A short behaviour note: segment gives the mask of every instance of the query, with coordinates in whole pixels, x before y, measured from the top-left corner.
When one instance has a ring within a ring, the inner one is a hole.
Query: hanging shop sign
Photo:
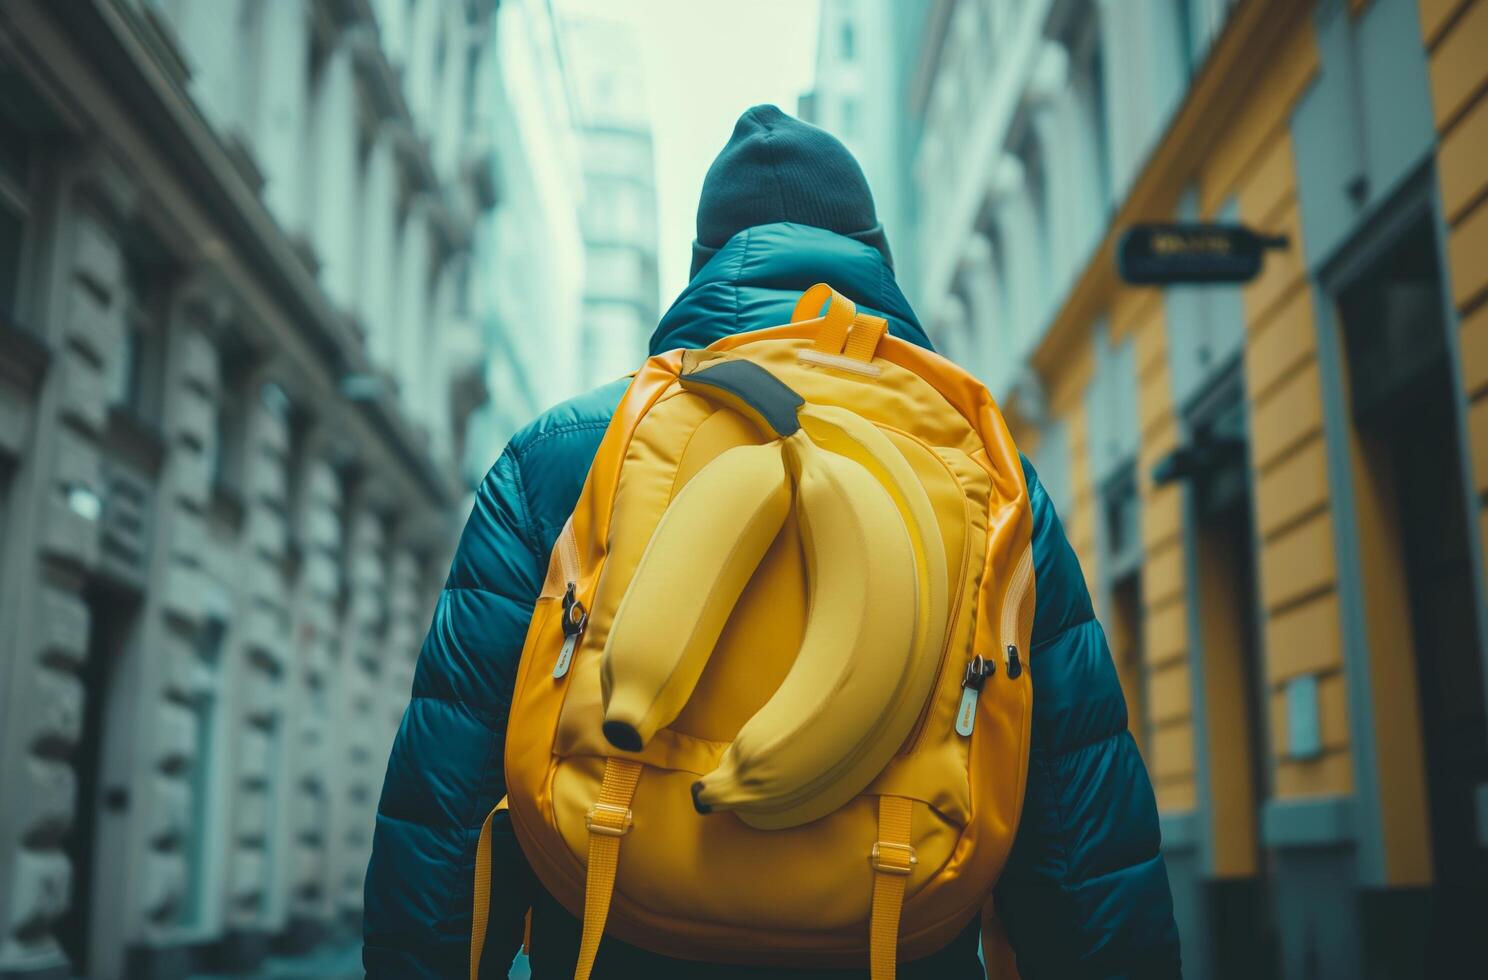
[[[1117,246],[1117,265],[1119,274],[1126,283],[1141,285],[1243,283],[1251,280],[1260,272],[1266,250],[1287,247],[1288,239],[1284,236],[1266,235],[1237,224],[1135,224],[1124,232]]]

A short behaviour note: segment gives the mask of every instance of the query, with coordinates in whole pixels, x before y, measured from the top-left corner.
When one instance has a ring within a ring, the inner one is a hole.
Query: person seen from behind
[[[709,774],[659,762],[663,743],[680,754],[712,751],[698,771],[726,763],[725,743],[647,732],[621,723],[582,736],[599,747],[589,768],[574,764],[592,804],[600,778],[634,807],[590,808],[588,837],[580,816],[573,859],[523,851],[533,838],[512,824],[523,812],[512,765],[525,764],[534,735],[512,705],[530,696],[518,673],[530,665],[531,685],[568,683],[552,658],[574,656],[572,685],[598,673],[601,651],[555,631],[565,650],[526,666],[522,654],[540,597],[562,596],[561,557],[553,557],[592,467],[610,467],[606,435],[632,381],[621,378],[543,413],[512,439],[481,484],[418,662],[413,691],[389,760],[365,887],[364,966],[372,980],[471,976],[473,927],[481,949],[480,976],[505,976],[525,937],[535,978],[583,976],[599,934],[585,937],[585,896],[602,886],[609,916],[591,968],[593,977],[868,977],[869,908],[885,897],[892,914],[872,913],[875,944],[888,920],[888,966],[873,973],[898,977],[982,978],[978,944],[985,924],[994,968],[1010,953],[1022,978],[1179,977],[1179,947],[1152,786],[1131,734],[1117,674],[1074,553],[1034,468],[1013,450],[993,490],[1019,502],[1013,520],[1031,544],[1032,576],[1025,649],[993,652],[945,675],[957,725],[979,734],[958,736],[927,707],[926,737],[951,748],[997,735],[996,704],[1019,705],[1014,692],[1031,690],[1021,807],[1009,813],[1008,850],[973,907],[926,950],[908,930],[929,875],[954,876],[951,837],[934,836],[958,791],[936,789],[902,805],[913,846],[891,843],[894,810],[879,801],[878,844],[871,855],[875,789],[854,783],[848,790],[867,836],[848,867],[810,866],[811,852],[771,873],[773,900],[786,904],[825,873],[858,883],[817,903],[826,930],[841,898],[863,943],[842,963],[806,955],[812,922],[761,928],[751,922],[701,922],[699,936],[746,928],[760,941],[710,962],[708,940],[675,942],[634,896],[647,839],[700,848],[689,860],[699,880],[670,883],[702,903],[734,900],[722,854],[697,841],[747,839],[752,848],[812,833],[812,824],[750,831],[772,817],[707,804]],[[869,379],[899,379],[884,357],[853,359],[853,338],[887,328],[878,350],[925,371],[947,373],[895,281],[891,252],[862,171],[846,148],[828,133],[764,104],[745,111],[704,179],[690,279],[651,337],[650,355],[743,343],[737,336],[791,323],[797,299],[817,282],[831,285],[855,318],[842,350],[803,356],[775,373],[846,390]],[[797,418],[813,434],[811,400],[753,370],[693,353],[665,362],[696,373],[695,403],[738,414],[727,426],[755,425],[789,449]],[[972,758],[972,806],[1018,798],[1010,763],[981,768]],[[781,470],[800,501],[815,448],[804,447]],[[618,881],[584,880],[584,862],[618,861]],[[663,785],[671,795],[666,827],[643,827]],[[851,570],[818,569],[792,555],[813,589]],[[969,562],[939,585],[952,596],[982,564]],[[788,492],[771,506],[776,520],[792,522]],[[556,799],[574,785],[561,768],[550,789]],[[920,422],[908,413],[883,425],[911,431]],[[617,501],[639,466],[626,456]],[[719,689],[707,672],[707,666],[691,697]],[[817,538],[833,533],[826,517],[809,518]],[[477,900],[475,882],[488,869],[490,897]],[[924,544],[913,555],[925,597]],[[945,631],[962,625],[941,601]],[[626,682],[615,666],[605,698]],[[816,826],[849,826],[836,811]],[[920,714],[889,704],[884,717]],[[604,597],[583,596],[595,617]],[[904,510],[914,487],[891,498]],[[975,865],[975,855],[957,851],[954,861]],[[616,522],[636,512],[616,503]],[[580,601],[562,597],[566,616]]]

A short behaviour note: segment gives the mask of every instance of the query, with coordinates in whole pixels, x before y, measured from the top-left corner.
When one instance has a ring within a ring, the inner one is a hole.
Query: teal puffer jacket
[[[365,887],[364,964],[371,979],[466,976],[476,841],[484,816],[504,794],[503,753],[508,712],[525,633],[553,543],[572,508],[625,383],[620,380],[547,411],[512,440],[481,485],[419,659],[412,694],[389,760]],[[1028,785],[1018,837],[995,898],[1025,978],[1177,976],[1179,952],[1152,788],[1127,726],[1125,701],[1082,576],[1048,496],[1024,461],[1033,510],[1037,605],[1030,662],[1035,702]],[[867,310],[887,317],[893,334],[924,347],[930,345],[879,252],[849,239],[799,224],[773,224],[740,231],[699,273],[664,317],[651,341],[652,352],[707,345],[721,336],[787,322],[800,291],[826,280]],[[532,969],[535,977],[572,977],[579,926],[534,880],[507,822],[495,826],[492,911],[482,973],[503,977],[521,940],[523,911],[533,907]],[[675,963],[607,938],[594,976],[696,976],[699,965]],[[901,967],[900,976],[977,977],[976,934],[972,927],[934,958]],[[851,975],[708,967],[713,978]]]

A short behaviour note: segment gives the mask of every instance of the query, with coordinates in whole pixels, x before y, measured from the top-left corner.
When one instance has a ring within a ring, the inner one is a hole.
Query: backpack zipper
[[[1009,679],[1015,679],[1022,674],[1022,666],[1017,645],[1020,639],[1020,622],[1033,580],[1033,553],[1031,543],[1024,550],[1016,567],[1002,609],[1001,624],[1005,655],[1006,675]]]
[[[898,752],[897,756],[907,756],[917,749],[922,739],[939,687],[940,679],[947,668],[954,639],[954,629],[961,610],[965,588],[959,586],[969,574],[971,549],[963,538],[959,563],[959,573],[947,582],[949,595],[945,632],[940,649],[934,684],[917,719]],[[895,427],[879,424],[880,429],[898,434],[916,443],[937,458],[957,487],[961,488],[960,481],[936,449],[918,437]],[[970,504],[963,491],[963,521],[966,527],[971,527]]]
[[[576,594],[580,571],[579,557],[571,520],[565,524],[556,544],[555,550],[561,575],[565,583],[565,590],[562,599],[562,618],[561,623],[564,639],[554,666],[553,677],[557,679],[564,677],[569,671],[578,642],[587,625],[588,611]]]
[[[957,713],[956,732],[963,736],[970,736],[973,730],[977,703],[980,692],[987,678],[995,674],[996,666],[995,660],[985,660],[981,655],[975,655],[967,666],[962,682],[963,693]]]
[[[1033,579],[1032,549],[1030,545],[1021,555],[1013,573],[1001,610],[1001,636],[1004,654],[1005,676],[1013,680],[1022,675],[1023,667],[1018,648],[1020,619]],[[957,715],[956,732],[969,738],[974,729],[977,704],[986,679],[994,675],[996,670],[995,660],[975,655],[967,667],[962,683],[963,692]]]

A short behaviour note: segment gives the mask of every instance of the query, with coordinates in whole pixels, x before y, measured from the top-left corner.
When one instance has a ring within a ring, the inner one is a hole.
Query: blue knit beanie
[[[711,166],[704,180],[697,213],[697,237],[693,245],[691,277],[734,235],[745,228],[779,222],[792,222],[818,227],[859,240],[877,249],[892,269],[892,255],[876,214],[872,195],[860,166],[844,145],[828,132],[789,116],[773,105],[758,105],[742,113],[730,139]]]

